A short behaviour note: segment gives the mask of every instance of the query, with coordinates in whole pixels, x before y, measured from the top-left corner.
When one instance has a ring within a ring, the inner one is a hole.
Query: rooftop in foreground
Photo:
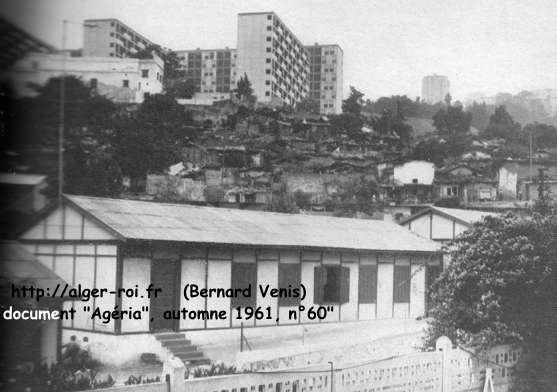
[[[274,247],[307,248],[322,248],[344,250],[399,252],[439,252],[439,244],[423,238],[394,223],[382,221],[254,211],[141,201],[66,195],[66,200],[108,228],[122,239],[186,242],[191,243]]]

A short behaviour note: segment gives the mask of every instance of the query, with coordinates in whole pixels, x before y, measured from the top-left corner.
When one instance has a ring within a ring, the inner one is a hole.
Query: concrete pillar
[[[163,381],[169,379],[170,383],[170,387],[169,392],[185,392],[185,367],[182,361],[177,358],[172,356],[170,359],[164,362],[162,375],[163,377]]]
[[[442,351],[442,392],[451,392],[451,371],[450,356],[452,348],[452,342],[447,336],[442,336],[437,339],[436,344],[436,351]]]

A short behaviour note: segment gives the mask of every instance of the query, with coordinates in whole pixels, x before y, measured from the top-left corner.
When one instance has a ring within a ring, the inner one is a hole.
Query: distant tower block
[[[449,92],[449,81],[447,76],[438,75],[434,74],[435,75],[424,76],[422,83],[422,93],[421,100],[427,103],[433,104],[444,101],[445,97]]]

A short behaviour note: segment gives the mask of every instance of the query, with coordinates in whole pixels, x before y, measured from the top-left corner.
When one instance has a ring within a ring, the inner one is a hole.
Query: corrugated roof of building
[[[67,283],[50,269],[39,262],[35,257],[16,242],[12,241],[0,241],[0,282],[4,283],[25,284],[32,284],[36,287],[53,290],[57,284],[63,285]]]
[[[0,173],[0,183],[6,184],[19,185],[36,185],[45,180],[47,176],[43,175],[33,174],[11,173]]]
[[[432,208],[453,216],[461,220],[472,224],[481,220],[486,216],[494,216],[498,214],[491,212],[474,210],[466,209],[446,208],[438,207],[432,207]]]
[[[400,224],[404,224],[418,217],[428,213],[431,211],[440,213],[442,215],[452,218],[454,218],[470,226],[474,223],[479,221],[488,216],[495,216],[499,214],[491,212],[467,209],[445,208],[443,207],[432,206],[420,211],[413,215],[401,221]]]
[[[439,244],[421,237],[392,222],[383,221],[303,215],[205,207],[182,204],[174,204],[78,196],[65,196],[69,201],[124,238],[130,239],[261,246],[319,248],[385,251],[416,252],[439,252]]]

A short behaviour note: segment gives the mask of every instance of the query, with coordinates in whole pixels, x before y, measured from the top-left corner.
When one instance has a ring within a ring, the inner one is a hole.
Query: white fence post
[[[442,336],[437,339],[436,344],[436,351],[442,351],[442,392],[451,392],[451,372],[450,353],[453,348],[451,340],[447,336]]]
[[[162,376],[165,381],[168,375],[170,382],[170,390],[167,392],[185,392],[185,367],[182,361],[175,357],[171,357],[170,359],[164,362]]]
[[[485,371],[486,372],[485,377],[485,381],[483,389],[483,392],[495,392],[493,384],[492,372],[492,368],[486,368]]]

